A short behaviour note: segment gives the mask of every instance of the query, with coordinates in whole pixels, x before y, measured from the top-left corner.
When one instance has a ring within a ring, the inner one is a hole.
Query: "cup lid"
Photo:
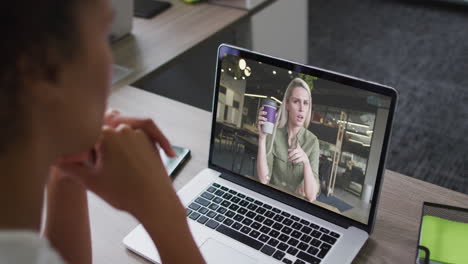
[[[278,106],[277,102],[273,100],[268,98],[264,98],[263,100],[262,98],[262,104],[265,105],[271,106],[277,108]]]

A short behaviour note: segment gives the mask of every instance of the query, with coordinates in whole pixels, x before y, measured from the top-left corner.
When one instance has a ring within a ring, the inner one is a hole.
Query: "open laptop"
[[[187,209],[187,217],[192,234],[207,263],[296,263],[351,263],[368,238],[374,224],[397,97],[397,92],[389,87],[329,71],[284,60],[224,44],[218,48],[213,107],[213,118],[208,167],[177,193]],[[309,177],[307,181],[289,181],[289,175],[276,175],[266,184],[260,183],[257,169],[259,140],[257,122],[260,108],[267,98],[276,102],[278,110],[284,102],[284,94],[290,82],[298,78],[302,79],[311,91],[312,103],[307,135],[315,135],[318,146],[309,157],[314,178],[310,178],[310,174],[301,174],[302,167],[281,159],[280,147],[276,148],[267,155],[275,155],[268,164],[271,172],[280,167],[280,161],[296,177]],[[140,224],[122,241],[129,249],[154,262],[160,262],[158,254],[146,231]],[[321,189],[318,196],[306,195],[304,189],[311,190],[311,185]]]

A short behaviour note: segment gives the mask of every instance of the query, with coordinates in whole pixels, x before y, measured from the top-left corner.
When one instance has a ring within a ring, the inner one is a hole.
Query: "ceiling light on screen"
[[[244,71],[245,76],[249,77],[251,74],[251,68],[247,66]]]
[[[241,70],[245,70],[245,69],[247,65],[245,60],[244,59],[240,59],[239,62],[239,67]]]

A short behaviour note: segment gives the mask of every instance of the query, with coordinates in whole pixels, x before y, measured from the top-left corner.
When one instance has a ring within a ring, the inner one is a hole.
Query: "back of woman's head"
[[[77,11],[84,0],[8,0],[2,2],[2,14],[0,18],[0,25],[2,25],[2,39],[0,43],[1,62],[0,67],[0,122],[2,126],[0,133],[0,155],[9,144],[15,143],[23,135],[22,120],[26,105],[23,99],[27,96],[25,86],[30,79],[39,78],[54,81],[60,64],[74,56],[76,51],[75,46],[79,41]]]

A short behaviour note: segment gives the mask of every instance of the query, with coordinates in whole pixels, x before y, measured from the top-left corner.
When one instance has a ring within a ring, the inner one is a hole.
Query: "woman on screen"
[[[306,82],[299,78],[295,78],[289,84],[285,93],[283,101],[278,112],[272,135],[265,133],[262,127],[267,121],[265,116],[267,113],[262,105],[259,111],[258,120],[259,140],[257,162],[257,168],[259,180],[264,184],[271,184],[277,187],[305,196],[307,200],[314,201],[319,193],[319,177],[318,173],[319,157],[319,143],[317,137],[311,132],[307,128],[310,122],[311,116],[312,100],[310,88]]]

